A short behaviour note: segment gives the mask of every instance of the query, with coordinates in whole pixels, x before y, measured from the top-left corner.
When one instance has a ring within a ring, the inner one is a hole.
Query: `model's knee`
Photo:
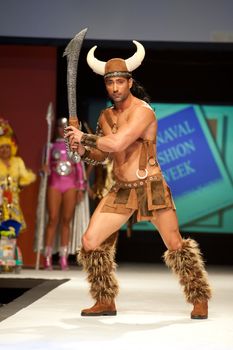
[[[55,227],[57,225],[58,221],[58,217],[56,216],[51,216],[50,218],[49,216],[48,225],[50,227]]]
[[[62,226],[67,228],[71,225],[70,224],[71,219],[69,218],[63,217],[62,220]]]
[[[97,242],[93,238],[88,235],[88,233],[85,233],[82,238],[82,245],[85,251],[95,250],[98,246]]]

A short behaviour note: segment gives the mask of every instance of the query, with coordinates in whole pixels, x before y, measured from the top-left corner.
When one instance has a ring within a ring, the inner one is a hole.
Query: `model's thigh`
[[[151,221],[158,230],[166,246],[169,250],[175,250],[181,248],[182,244],[182,238],[179,231],[178,219],[177,218],[176,211],[172,209],[162,209],[157,211],[155,219],[151,220]]]
[[[61,192],[56,189],[52,187],[50,187],[48,188],[47,197],[47,201],[48,207],[49,217],[54,219],[54,218],[58,217],[59,212],[61,204],[62,199],[62,195]]]
[[[75,188],[72,188],[63,193],[62,200],[62,218],[69,221],[72,217],[74,213],[74,211],[76,204],[77,193]]]
[[[133,214],[133,210],[128,214],[108,213],[100,212],[107,198],[106,195],[100,202],[94,212],[90,220],[88,228],[83,237],[83,242],[85,246],[86,243],[88,249],[94,249],[100,245],[104,241],[113,233],[119,230],[124,223],[126,223],[129,218]]]

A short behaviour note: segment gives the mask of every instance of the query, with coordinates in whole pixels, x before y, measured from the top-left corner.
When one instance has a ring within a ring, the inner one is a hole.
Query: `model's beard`
[[[119,97],[118,94],[117,94],[114,95],[113,93],[110,97],[110,98],[113,102],[114,103],[118,103],[123,102],[128,98],[129,94],[129,93],[127,94],[123,94],[125,95],[119,94]]]

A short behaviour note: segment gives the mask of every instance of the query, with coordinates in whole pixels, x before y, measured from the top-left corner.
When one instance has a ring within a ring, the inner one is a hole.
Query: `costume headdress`
[[[5,145],[10,145],[11,149],[11,155],[14,156],[17,152],[17,144],[15,135],[13,130],[11,126],[8,121],[2,118],[0,118],[0,146]]]
[[[115,58],[111,59],[106,62],[96,59],[94,55],[94,51],[96,50],[97,46],[92,47],[89,51],[87,55],[87,62],[91,69],[96,73],[104,76],[104,78],[113,77],[118,76],[131,77],[131,72],[139,66],[143,60],[145,55],[145,50],[142,44],[134,40],[133,42],[136,46],[137,50],[134,55],[129,58],[125,60],[121,58]]]

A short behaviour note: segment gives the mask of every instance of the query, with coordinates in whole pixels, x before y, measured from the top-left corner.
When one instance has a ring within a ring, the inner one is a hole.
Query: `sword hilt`
[[[72,126],[78,129],[79,129],[79,121],[77,117],[78,116],[70,116],[69,119],[69,126]]]
[[[68,155],[69,159],[76,163],[80,162],[81,158],[79,154],[75,151],[70,150],[69,141],[66,137],[65,139],[65,143],[67,155]],[[72,126],[73,126],[79,129],[81,124],[81,122],[79,126],[78,118],[76,117],[70,117],[69,120],[69,125]],[[64,125],[64,137],[66,134],[66,129],[67,125],[68,124]]]

